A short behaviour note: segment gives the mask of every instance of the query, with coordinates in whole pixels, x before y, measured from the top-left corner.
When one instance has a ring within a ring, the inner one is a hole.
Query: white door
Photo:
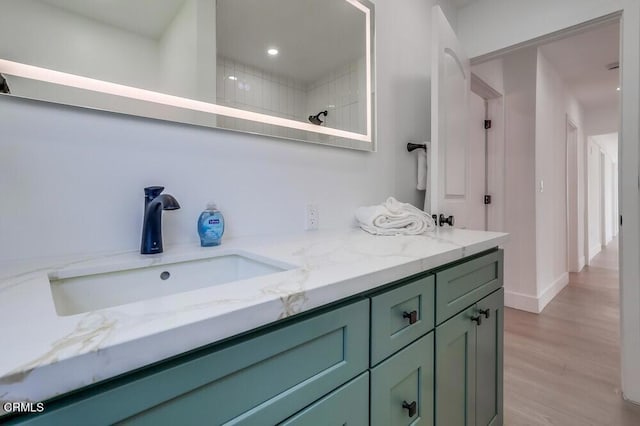
[[[469,60],[462,50],[454,32],[439,6],[434,6],[433,11],[432,63],[431,118],[431,152],[429,193],[425,200],[425,210],[437,215],[454,216],[456,227],[469,227],[470,218],[477,214],[484,214],[484,208],[470,210],[469,167],[469,112],[470,90],[470,65]]]
[[[487,188],[487,175],[485,170],[487,158],[487,132],[484,127],[484,122],[487,115],[486,101],[472,90],[470,94],[468,164],[467,174],[468,180],[466,206],[465,212],[469,212],[464,219],[465,223],[464,226],[468,229],[481,230],[487,230],[487,225],[486,218],[487,210],[484,200],[484,195],[488,193]],[[455,225],[459,227],[460,223]]]

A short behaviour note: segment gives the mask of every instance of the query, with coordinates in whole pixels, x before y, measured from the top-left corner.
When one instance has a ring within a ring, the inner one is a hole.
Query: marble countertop
[[[454,229],[443,229],[419,236],[378,237],[357,229],[340,231],[317,231],[285,236],[274,236],[226,240],[219,247],[169,246],[162,255],[144,256],[134,252],[52,261],[34,261],[2,266],[0,274],[0,320],[2,347],[0,354],[0,401],[41,401],[120,374],[166,358],[389,283],[500,245],[506,241],[508,234]],[[189,258],[244,253],[271,259],[294,268],[286,271],[75,315],[59,316],[56,312],[50,289],[49,274],[87,274],[144,265],[173,263]]]

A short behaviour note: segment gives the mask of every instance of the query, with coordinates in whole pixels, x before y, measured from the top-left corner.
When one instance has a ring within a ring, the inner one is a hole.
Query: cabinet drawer
[[[369,300],[359,302],[289,325],[236,344],[182,361],[177,360],[155,367],[147,374],[138,373],[117,386],[105,385],[103,390],[87,392],[74,400],[48,405],[48,410],[40,416],[25,419],[24,424],[78,424],[91,418],[97,424],[162,425],[169,424],[192,425],[254,425],[277,424],[366,370],[368,361]]]
[[[439,324],[501,287],[503,283],[502,265],[503,261],[503,250],[498,250],[437,273],[436,278],[436,324]]]
[[[318,401],[286,421],[280,424],[280,426],[336,425],[357,426],[367,426],[369,423],[369,373],[367,372]]]
[[[432,426],[434,419],[434,333],[431,332],[383,362],[371,370],[371,394],[370,417],[372,426],[401,426],[405,425],[420,426]]]
[[[428,276],[373,297],[371,303],[371,366],[375,365],[428,332],[434,327],[434,276]]]

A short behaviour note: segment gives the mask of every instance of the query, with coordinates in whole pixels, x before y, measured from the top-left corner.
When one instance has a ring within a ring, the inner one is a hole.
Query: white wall
[[[538,190],[536,194],[536,225],[537,295],[541,310],[568,282],[569,253],[568,238],[569,232],[568,225],[575,230],[580,230],[577,223],[577,215],[571,217],[571,223],[567,224],[567,163],[568,159],[566,139],[567,133],[567,116],[571,119],[578,129],[578,141],[582,141],[582,108],[573,96],[553,66],[538,49],[536,91],[536,129],[535,133],[536,145],[535,165]],[[572,149],[572,165],[580,158],[576,149]],[[570,245],[579,249],[577,242],[577,234],[573,234],[575,238]],[[580,179],[572,182],[574,186],[578,183],[578,195],[580,191]],[[582,254],[578,249],[577,257]],[[572,207],[576,207],[577,201]]]
[[[323,110],[327,110],[328,114],[324,119],[327,126],[344,130],[360,133],[366,133],[366,103],[358,100],[365,99],[363,95],[366,91],[366,74],[364,58],[360,58],[328,73],[322,78],[307,87],[307,104],[303,112],[305,121],[308,115],[314,115]]]
[[[158,82],[158,53],[156,44],[153,40],[94,21],[35,0],[11,0],[3,8],[12,12],[0,14],[0,38],[11,41],[0,46],[0,57],[29,64],[144,88],[156,89]],[[129,64],[128,66],[114,67],[113,63]],[[78,33],[83,34],[81,38],[77,37]]]
[[[187,0],[179,11],[159,41],[159,49],[161,61],[160,69],[162,82],[161,92],[193,99],[198,99],[199,90],[198,85],[198,47],[197,0]]]
[[[160,61],[157,43],[153,40],[71,13],[43,2],[32,0],[11,0],[2,6],[11,13],[0,13],[0,39],[9,41],[0,45],[0,58],[123,84],[154,90],[159,89],[160,79],[158,73]],[[24,89],[16,92],[28,95],[29,85],[24,85]],[[127,64],[120,67],[113,67],[114,63]],[[82,38],[76,35],[83,34]]]
[[[505,303],[510,306],[531,311],[537,310],[536,291],[537,274],[536,262],[535,169],[535,120],[536,70],[537,54],[536,49],[527,49],[505,56],[503,62],[505,117],[505,231],[511,233],[509,241],[505,246]]]
[[[312,202],[320,206],[321,229],[353,226],[353,212],[358,206],[380,202],[390,195],[419,204],[420,193],[415,190],[415,158],[405,153],[407,140],[424,140],[427,135],[429,69],[424,36],[430,34],[429,26],[407,26],[407,17],[412,22],[431,22],[431,2],[412,0],[400,9],[390,0],[381,0],[376,3],[378,153],[369,153],[203,128],[5,97],[0,97],[0,121],[3,133],[0,143],[0,191],[5,201],[0,226],[0,263],[22,259],[119,250],[136,250],[139,246],[144,186],[161,184],[181,202],[182,209],[165,213],[165,247],[180,243],[197,243],[196,219],[207,201],[216,200],[227,217],[228,237],[255,234],[273,234],[302,231],[305,204]]]
[[[620,112],[617,108],[613,109],[609,107],[602,108],[590,108],[585,111],[585,130],[588,135],[599,135],[603,134],[616,133],[619,131],[620,123]]]
[[[308,114],[305,115],[307,107],[307,90],[305,84],[296,80],[235,62],[228,58],[218,57],[216,77],[217,89],[217,100],[218,104],[230,106],[261,113],[302,121],[306,121]],[[305,137],[305,132],[282,127],[263,124],[252,121],[220,116],[217,121],[220,126],[226,128],[301,139]],[[235,76],[236,80],[228,79]]]
[[[469,56],[473,58],[526,42],[544,35],[583,23],[620,10],[623,6],[624,0],[538,0],[534,1],[526,0],[485,0],[472,2],[458,11],[457,21],[459,28],[458,35]]]

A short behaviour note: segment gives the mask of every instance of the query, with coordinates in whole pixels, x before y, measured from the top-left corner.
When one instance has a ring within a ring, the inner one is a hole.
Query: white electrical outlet
[[[307,204],[305,212],[305,230],[317,230],[319,227],[319,208],[317,204]]]

